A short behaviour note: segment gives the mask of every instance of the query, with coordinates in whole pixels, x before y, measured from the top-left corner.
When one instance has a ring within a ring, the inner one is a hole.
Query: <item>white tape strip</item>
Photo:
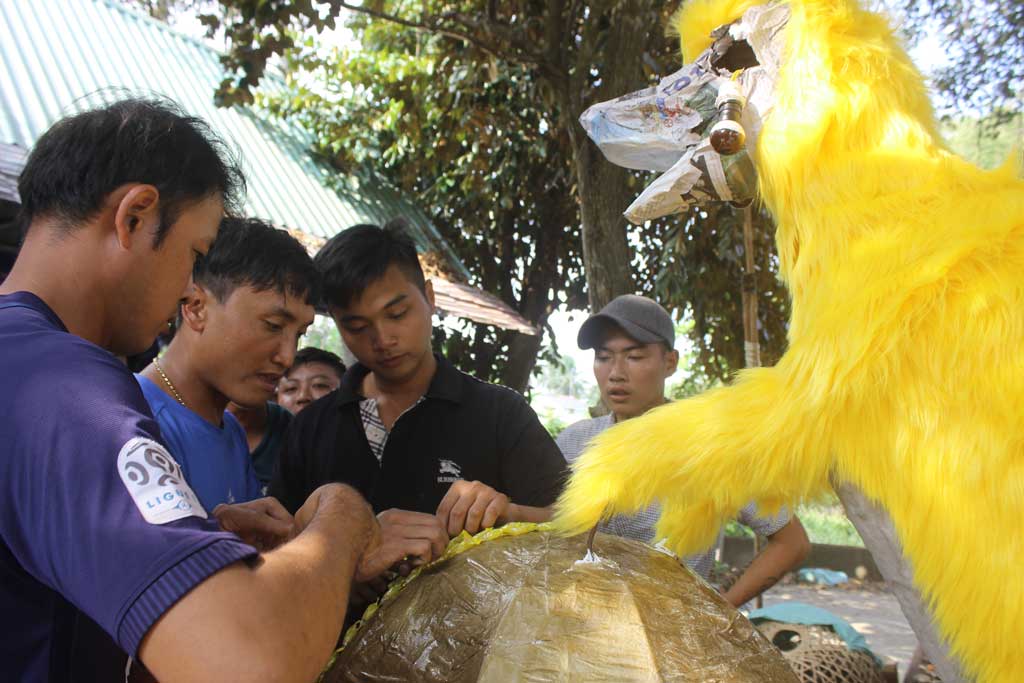
[[[709,153],[704,156],[704,160],[713,186],[722,201],[732,201],[733,197],[726,179],[720,156],[716,153]]]

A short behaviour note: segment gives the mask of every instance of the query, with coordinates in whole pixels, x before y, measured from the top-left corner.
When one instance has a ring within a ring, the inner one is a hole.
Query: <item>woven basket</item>
[[[803,683],[885,683],[874,659],[865,652],[850,650],[841,639],[830,629],[820,627],[766,621],[757,625],[758,629],[780,650]]]
[[[763,621],[756,626],[785,656],[789,657],[801,654],[816,646],[823,645],[836,645],[845,646],[843,640],[830,629],[819,627],[770,621]]]

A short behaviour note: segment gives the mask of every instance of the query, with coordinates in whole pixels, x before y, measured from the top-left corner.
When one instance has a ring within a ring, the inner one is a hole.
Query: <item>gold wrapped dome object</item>
[[[668,681],[796,683],[798,679],[779,652],[737,611],[714,590],[669,555],[635,541],[599,533],[589,554],[585,535],[568,538],[552,534],[546,525],[514,524],[453,540],[443,558],[397,582],[351,632],[322,677],[323,682],[500,683],[547,681],[590,683],[622,683]]]

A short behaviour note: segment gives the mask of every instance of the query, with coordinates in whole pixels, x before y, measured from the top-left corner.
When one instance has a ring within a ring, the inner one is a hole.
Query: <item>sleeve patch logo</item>
[[[164,447],[150,438],[136,437],[127,442],[119,452],[117,464],[119,475],[133,500],[146,521],[151,524],[164,524],[193,515],[205,519],[209,516],[195,494],[185,480],[180,467]]]

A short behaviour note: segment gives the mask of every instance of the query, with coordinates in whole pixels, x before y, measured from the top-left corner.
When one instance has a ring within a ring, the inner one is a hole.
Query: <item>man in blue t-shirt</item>
[[[186,480],[206,509],[213,510],[217,505],[246,502],[261,497],[261,491],[249,456],[245,434],[237,419],[229,413],[224,413],[221,424],[211,423],[176,400],[158,385],[143,375],[137,374],[136,379],[159,427],[164,442],[180,466]]]
[[[273,395],[278,382],[294,360],[297,342],[314,317],[313,304],[319,294],[318,275],[304,247],[288,233],[256,219],[227,217],[222,221],[218,235],[207,254],[193,267],[193,284],[180,306],[178,330],[165,353],[137,376],[166,443],[203,506],[212,510],[219,504],[249,501],[261,496],[244,429],[226,408],[231,401],[243,406],[263,406]]]
[[[129,355],[146,349],[171,317],[186,288],[194,261],[210,248],[226,206],[233,205],[242,176],[218,151],[222,148],[202,121],[184,115],[166,102],[125,100],[61,120],[37,141],[18,182],[25,235],[19,257],[0,290],[0,490],[0,611],[7,626],[0,641],[0,659],[4,680],[61,682],[102,678],[101,667],[87,668],[75,657],[77,644],[92,641],[96,631],[145,664],[162,683],[197,680],[313,680],[326,662],[339,635],[352,578],[365,580],[411,554],[423,562],[438,554],[444,541],[397,535],[377,524],[369,507],[352,489],[333,483],[315,491],[293,518],[272,498],[206,511],[167,449],[137,382],[113,354]]]

